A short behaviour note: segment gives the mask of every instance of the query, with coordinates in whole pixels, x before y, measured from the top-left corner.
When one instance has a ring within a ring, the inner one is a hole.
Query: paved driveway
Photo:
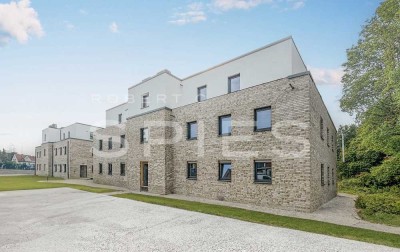
[[[267,226],[177,209],[154,205],[66,188],[0,192],[0,251],[102,251],[106,250],[117,251],[381,251],[400,251],[388,247],[353,241],[281,228]]]

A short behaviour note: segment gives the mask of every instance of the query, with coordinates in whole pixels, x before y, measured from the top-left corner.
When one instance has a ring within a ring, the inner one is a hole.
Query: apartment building
[[[94,132],[100,128],[95,126],[79,123],[75,123],[66,127],[57,128],[57,125],[53,124],[42,131],[42,144],[35,148],[36,157],[35,172],[36,175],[57,177],[66,179],[83,178],[92,178],[93,170],[93,159],[92,144]]]
[[[334,144],[336,129],[311,76],[306,67],[292,38],[288,37],[185,78],[178,78],[166,69],[128,88],[129,101],[106,111],[106,128],[97,130],[94,134],[93,149],[94,183],[122,186],[135,191],[146,191],[158,194],[177,194],[293,210],[310,212],[336,196],[336,151]]]

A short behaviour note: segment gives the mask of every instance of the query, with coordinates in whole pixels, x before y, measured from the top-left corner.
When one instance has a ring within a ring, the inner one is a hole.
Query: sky
[[[375,0],[234,0],[157,1],[121,0],[116,1],[92,0],[60,0],[56,1],[40,0],[0,0],[0,147],[26,154],[34,154],[34,147],[41,144],[41,130],[53,123],[63,127],[78,122],[105,127],[105,110],[126,101],[128,87],[164,69],[168,69],[175,75],[182,78],[291,35],[314,79],[336,127],[353,122],[353,118],[340,110],[339,103],[342,90],[341,77],[343,73],[342,65],[346,60],[346,50],[356,43],[363,24],[372,17],[381,1]]]

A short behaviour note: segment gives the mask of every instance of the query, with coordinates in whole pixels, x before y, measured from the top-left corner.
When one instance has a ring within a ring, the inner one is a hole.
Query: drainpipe
[[[70,150],[69,146],[70,140],[68,140],[67,143],[67,152],[68,150],[67,155],[67,170],[68,168],[67,177],[69,180],[70,176]]]

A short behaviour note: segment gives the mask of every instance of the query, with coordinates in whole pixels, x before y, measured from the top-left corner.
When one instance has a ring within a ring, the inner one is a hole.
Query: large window
[[[42,156],[46,156],[46,149],[44,149],[43,152],[44,155]]]
[[[148,128],[141,128],[140,131],[140,142],[143,143],[147,143],[149,139],[149,132]]]
[[[109,163],[108,166],[108,175],[112,175],[112,163]]]
[[[147,94],[142,95],[142,108],[146,108],[149,107],[149,93],[145,93]]]
[[[101,151],[103,148],[103,140],[99,140],[99,150]]]
[[[65,145],[64,150],[64,155],[68,154],[67,153],[67,147]]]
[[[103,172],[103,167],[102,163],[99,163],[99,174],[102,174]]]
[[[228,78],[228,93],[234,92],[240,90],[240,74],[237,75],[233,76],[232,76]]]
[[[224,181],[231,181],[231,162],[227,161],[229,162],[224,161],[219,163],[219,180]]]
[[[121,124],[122,122],[122,114],[118,114],[118,123]]]
[[[66,173],[67,167],[66,169],[67,165],[66,164],[62,165],[64,166],[64,173]]]
[[[62,147],[59,147],[59,155],[62,155]]]
[[[231,135],[231,127],[232,129],[231,122],[231,115],[224,115],[219,117],[219,135],[223,136],[224,135]]]
[[[121,176],[125,176],[125,163],[120,163],[120,174]]]
[[[197,135],[198,129],[197,122],[190,122],[188,123],[187,124],[187,139],[197,139]]]
[[[255,182],[261,182],[268,183],[272,183],[272,174],[271,161],[256,161],[254,162],[255,176]]]
[[[203,87],[198,87],[197,91],[198,101],[199,102],[203,101],[207,99],[207,86],[201,86]]]
[[[330,183],[330,168],[328,165],[327,170],[327,184],[329,187]]]
[[[263,107],[265,108],[261,108],[255,109],[254,115],[255,123],[255,131],[271,130],[271,107]]]
[[[329,128],[327,128],[327,146],[330,147],[329,140],[330,140],[329,136],[330,132],[329,133]]]
[[[320,117],[320,136],[323,141],[324,139],[324,124],[323,119],[324,118]]]
[[[121,135],[120,138],[120,148],[125,148],[125,135]]]
[[[197,163],[195,162],[188,162],[187,165],[187,178],[190,179],[197,179]]]
[[[321,164],[321,186],[324,186],[325,184],[325,179],[324,176],[325,178],[324,173],[324,164]]]
[[[111,150],[112,148],[112,137],[108,138],[108,149]]]

